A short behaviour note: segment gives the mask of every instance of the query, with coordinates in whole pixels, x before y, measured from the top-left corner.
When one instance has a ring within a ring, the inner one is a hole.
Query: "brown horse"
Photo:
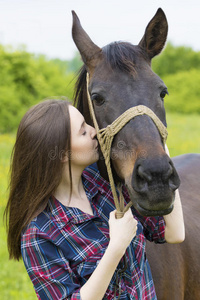
[[[134,206],[142,215],[151,216],[168,214],[173,209],[174,193],[180,184],[179,175],[182,181],[180,192],[183,205],[186,228],[186,241],[179,245],[154,245],[148,244],[148,255],[159,300],[165,299],[177,300],[182,299],[189,300],[200,299],[200,239],[198,235],[200,228],[197,218],[200,214],[200,202],[199,198],[200,190],[198,184],[200,172],[200,155],[188,155],[178,157],[172,160],[167,155],[159,131],[150,117],[146,115],[136,117],[127,123],[114,138],[111,151],[112,167],[116,183],[120,181],[126,185]],[[164,97],[168,93],[167,88],[163,82],[151,69],[151,59],[161,52],[166,40],[168,28],[166,17],[162,10],[158,9],[157,13],[149,23],[139,44],[135,46],[124,42],[116,42],[101,48],[94,44],[82,27],[78,18],[73,11],[73,38],[82,57],[84,65],[80,72],[79,78],[77,82],[76,103],[79,110],[84,114],[87,123],[92,124],[88,108],[86,89],[86,74],[88,71],[90,78],[89,89],[99,127],[103,128],[112,123],[115,119],[129,108],[139,105],[144,105],[151,109],[166,126],[164,103]],[[101,156],[98,165],[99,169],[103,177],[107,179],[107,174],[103,160]]]

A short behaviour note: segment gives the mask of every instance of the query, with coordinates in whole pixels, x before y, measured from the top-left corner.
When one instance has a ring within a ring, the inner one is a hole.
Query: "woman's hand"
[[[130,208],[121,219],[115,219],[116,210],[110,213],[109,223],[110,241],[108,246],[103,256],[97,266],[95,270],[92,274],[88,280],[82,287],[80,291],[81,299],[84,300],[91,300],[96,299],[98,300],[103,298],[113,275],[121,259],[124,254],[126,249],[136,234],[137,226],[137,221],[133,217],[131,210]]]
[[[119,219],[116,219],[115,214],[116,214],[116,210],[110,213],[109,224],[110,241],[109,246],[113,248],[113,254],[115,253],[121,255],[122,257],[126,250],[126,249],[129,245],[134,237],[135,237],[137,229],[137,223],[138,223],[136,219],[134,219],[131,209],[129,207],[129,210],[125,213],[123,217]]]

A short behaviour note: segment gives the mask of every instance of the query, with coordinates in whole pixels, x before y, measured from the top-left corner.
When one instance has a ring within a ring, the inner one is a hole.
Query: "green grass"
[[[1,299],[8,300],[33,300],[37,299],[36,295],[33,288],[32,284],[29,278],[22,261],[18,262],[9,260],[8,255],[6,237],[6,232],[5,227],[3,223],[3,213],[5,208],[8,191],[7,190],[8,182],[8,178],[10,159],[11,153],[15,138],[15,135],[0,135],[0,267],[0,291]]]
[[[35,293],[22,261],[18,262],[8,260],[8,254],[6,244],[6,235],[5,228],[3,224],[3,212],[6,204],[7,194],[8,177],[10,158],[11,151],[14,143],[15,135],[0,135],[0,267],[0,291],[1,299],[8,300],[32,300],[36,299]],[[167,117],[169,134],[167,143],[172,157],[173,156],[185,153],[194,152],[200,153],[200,115],[190,115],[168,114]]]
[[[8,300],[23,300],[27,299],[33,300],[37,299],[34,289],[23,264],[22,261],[18,262],[9,260],[6,245],[6,237],[5,230],[2,223],[2,219],[1,217],[0,230],[0,266],[1,264],[0,275],[1,279],[0,284],[0,291],[1,299]],[[2,217],[3,210],[1,207],[0,213]]]

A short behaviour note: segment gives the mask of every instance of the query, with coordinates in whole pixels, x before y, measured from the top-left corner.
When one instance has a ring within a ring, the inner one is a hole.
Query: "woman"
[[[174,209],[170,215],[164,217],[141,217],[133,207],[120,219],[115,218],[115,208],[109,184],[103,179],[95,168],[91,167],[85,168],[98,160],[98,146],[95,129],[87,124],[79,111],[64,100],[47,100],[31,108],[24,116],[19,126],[12,160],[10,192],[6,213],[9,217],[8,232],[8,245],[10,257],[19,260],[21,256],[39,299],[80,299],[84,300],[113,299],[120,294],[120,299],[156,299],[154,287],[149,266],[146,259],[145,248],[146,238],[157,243],[170,242],[181,242],[184,238],[184,227],[180,197],[176,197]],[[128,263],[126,270],[122,273],[118,272],[123,266],[122,259],[124,254]],[[130,201],[125,188],[123,192],[126,202]]]

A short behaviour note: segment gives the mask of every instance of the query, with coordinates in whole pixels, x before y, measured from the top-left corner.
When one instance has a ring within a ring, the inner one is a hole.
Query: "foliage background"
[[[81,61],[77,53],[71,61],[62,61],[58,59],[49,60],[43,55],[37,56],[27,52],[25,48],[16,49],[0,46],[0,267],[0,291],[1,299],[8,300],[29,300],[36,299],[35,293],[22,262],[9,261],[6,243],[6,236],[5,227],[3,224],[3,212],[6,204],[10,157],[15,138],[15,132],[21,118],[28,108],[42,100],[43,98],[63,95],[73,99],[74,82],[75,73],[81,65]],[[175,47],[169,42],[164,52],[153,60],[152,68],[163,80],[168,87],[169,97],[165,97],[165,105],[167,113],[167,117],[169,137],[167,143],[172,156],[190,152],[196,152],[200,153],[200,97],[199,85],[200,79],[200,52],[195,52],[191,48],[179,47]]]

